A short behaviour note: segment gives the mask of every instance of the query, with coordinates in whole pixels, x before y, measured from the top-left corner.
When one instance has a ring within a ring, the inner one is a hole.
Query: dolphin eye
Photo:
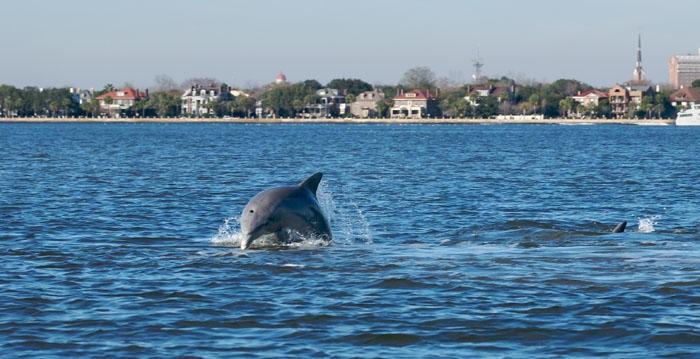
[[[253,213],[254,213],[254,210],[251,210],[248,212]]]

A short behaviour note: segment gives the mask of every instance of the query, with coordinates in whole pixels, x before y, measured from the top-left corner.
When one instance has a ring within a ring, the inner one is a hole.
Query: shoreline
[[[0,118],[0,122],[9,123],[228,123],[251,124],[467,124],[472,125],[495,124],[538,124],[561,125],[598,125],[605,124],[628,125],[653,125],[657,126],[674,125],[675,121],[671,119],[568,119],[561,118],[547,119],[480,119],[464,118],[442,119],[392,119],[388,118],[368,119],[344,118],[321,119],[301,118],[267,118],[263,119],[253,118],[131,118],[68,118],[45,117],[41,118]]]

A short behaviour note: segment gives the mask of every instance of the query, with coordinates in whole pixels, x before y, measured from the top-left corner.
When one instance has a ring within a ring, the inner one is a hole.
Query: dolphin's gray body
[[[330,241],[332,237],[329,224],[320,207],[316,196],[316,192],[322,177],[322,173],[315,173],[297,186],[273,188],[259,193],[250,200],[243,210],[240,219],[242,236],[241,249],[248,249],[256,239],[263,238],[284,244],[297,240],[297,236],[319,238]]]

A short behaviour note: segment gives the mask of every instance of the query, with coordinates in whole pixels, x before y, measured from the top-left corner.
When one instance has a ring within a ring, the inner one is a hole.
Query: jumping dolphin
[[[273,188],[259,193],[250,200],[243,210],[240,219],[242,236],[241,249],[248,249],[254,241],[259,238],[269,239],[279,243],[288,243],[299,239],[298,236],[320,238],[330,242],[332,237],[329,223],[322,211],[317,200],[316,193],[323,173],[316,173],[311,176],[296,186]]]
[[[625,221],[623,221],[615,227],[612,231],[612,233],[622,233],[625,231],[627,224],[627,222]]]

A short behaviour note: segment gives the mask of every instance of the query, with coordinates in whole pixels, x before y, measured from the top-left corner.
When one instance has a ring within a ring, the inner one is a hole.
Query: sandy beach
[[[546,119],[475,119],[471,118],[433,119],[392,119],[388,118],[368,119],[344,118],[266,118],[262,119],[254,118],[69,118],[41,117],[39,118],[0,118],[0,122],[13,123],[61,123],[65,122],[84,123],[234,123],[267,124],[301,124],[305,123],[320,124],[469,124],[473,125],[482,124],[535,124],[568,125],[613,124],[634,125],[654,125],[658,126],[675,124],[673,119],[566,119],[562,118]]]

